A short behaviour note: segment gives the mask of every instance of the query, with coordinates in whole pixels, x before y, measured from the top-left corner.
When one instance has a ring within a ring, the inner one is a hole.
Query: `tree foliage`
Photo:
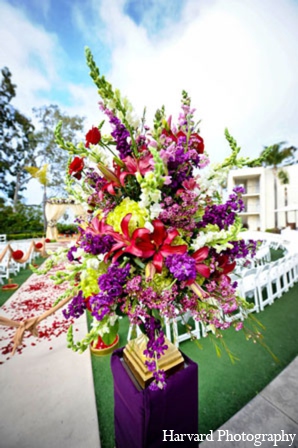
[[[297,148],[294,146],[285,146],[287,142],[280,142],[269,146],[265,147],[261,153],[261,157],[265,155],[262,164],[265,166],[271,166],[275,168],[283,166],[291,165],[297,162],[296,154]]]
[[[0,225],[1,233],[8,234],[16,233],[14,234],[23,233],[38,232],[43,231],[43,227],[42,210],[41,206],[35,206],[25,205],[21,203],[17,204],[15,212],[12,206],[6,206],[0,200]]]
[[[55,141],[54,131],[58,123],[62,121],[62,130],[63,136],[66,140],[77,141],[81,135],[83,130],[84,118],[76,115],[74,116],[70,116],[62,112],[57,105],[49,105],[37,109],[33,109],[35,115],[39,122],[39,129],[36,135],[38,143],[37,158],[38,156],[39,166],[49,163],[48,178],[48,187],[54,188],[56,193],[63,191],[65,175],[65,171],[68,159],[68,153],[60,148]]]
[[[12,99],[16,96],[16,85],[12,83],[12,76],[8,68],[4,67],[1,72],[2,76],[0,91],[0,179],[3,191],[13,202],[15,211],[17,203],[21,196],[21,191],[25,189],[30,176],[23,168],[27,165],[35,165],[35,160],[36,142],[34,132],[34,127],[30,120],[23,114],[16,109],[11,103]]]
[[[282,185],[287,185],[289,182],[289,177],[287,171],[282,168],[283,167],[297,163],[296,152],[297,152],[297,148],[293,146],[285,146],[287,142],[280,142],[269,146],[265,147],[261,153],[260,157],[263,157],[262,165],[265,166],[272,167],[274,176],[274,210],[277,210],[278,206],[277,193],[277,179],[279,179]],[[275,229],[279,228],[278,227],[278,217],[276,211],[274,214],[274,221]],[[287,199],[284,200],[287,202]],[[287,216],[286,219],[287,222]]]

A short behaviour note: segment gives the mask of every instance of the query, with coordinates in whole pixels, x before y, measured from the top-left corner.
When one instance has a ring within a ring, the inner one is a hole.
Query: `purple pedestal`
[[[111,367],[114,380],[114,417],[116,448],[165,448],[170,441],[169,437],[164,440],[164,435],[169,435],[172,429],[174,434],[198,434],[198,365],[184,355],[185,365],[184,369],[170,376],[167,380],[167,386],[164,390],[152,391],[148,388],[142,390],[136,385],[127,372],[122,359],[123,349],[118,349],[111,356]],[[198,447],[198,442],[183,441],[183,447]]]

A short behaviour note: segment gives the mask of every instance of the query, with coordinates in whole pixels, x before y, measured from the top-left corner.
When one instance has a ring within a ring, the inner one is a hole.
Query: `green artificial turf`
[[[224,332],[224,340],[231,351],[239,360],[232,364],[226,352],[223,352],[221,358],[216,355],[211,334],[206,338],[200,340],[201,349],[193,342],[187,341],[180,344],[180,350],[199,364],[199,433],[206,433],[216,429],[223,424],[257,394],[297,356],[298,350],[297,318],[298,312],[298,283],[290,291],[274,302],[273,306],[267,306],[263,312],[254,315],[265,328],[262,332],[264,341],[280,362],[276,362],[270,353],[261,344],[246,340],[243,330],[238,333],[232,328]],[[92,356],[92,362],[101,441],[102,448],[114,448],[113,401],[113,383],[110,365],[111,356],[99,357]],[[128,328],[127,320],[123,319],[120,326],[120,345],[125,346]],[[181,403],[183,407],[188,403]],[[246,327],[251,325],[245,322]]]
[[[32,275],[32,271],[29,267],[25,269],[21,268],[19,273],[16,275],[11,275],[11,283],[16,283],[20,286]],[[3,291],[1,288],[3,286],[9,282],[5,278],[4,280],[4,284],[0,285],[0,306],[2,306],[12,295],[17,290],[13,290]],[[40,257],[34,259],[34,264],[36,264],[40,265],[44,262],[44,258]]]

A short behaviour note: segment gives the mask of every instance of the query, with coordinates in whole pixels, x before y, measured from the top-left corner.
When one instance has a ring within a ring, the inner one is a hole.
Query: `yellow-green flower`
[[[148,217],[148,211],[142,207],[136,202],[127,197],[117,206],[116,206],[114,210],[108,214],[107,219],[107,224],[111,225],[116,232],[122,233],[120,225],[122,220],[127,214],[131,213],[132,215],[129,224],[129,229],[130,235],[136,229],[144,226]]]

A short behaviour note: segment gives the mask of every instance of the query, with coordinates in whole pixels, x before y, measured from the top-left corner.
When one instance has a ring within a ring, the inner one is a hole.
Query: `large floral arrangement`
[[[145,115],[138,122],[128,101],[102,77],[88,48],[86,54],[91,76],[96,84],[101,100],[99,104],[112,128],[110,135],[104,135],[102,123],[87,133],[85,142],[76,146],[62,139],[59,125],[56,131],[56,142],[70,154],[67,176],[68,191],[74,199],[85,204],[90,218],[79,222],[80,237],[72,247],[59,252],[48,261],[48,268],[57,261],[66,261],[67,266],[55,275],[56,283],[69,282],[69,286],[64,295],[70,294],[72,298],[63,312],[66,319],[78,317],[88,309],[93,317],[92,329],[81,342],[74,342],[71,327],[68,334],[69,345],[75,350],[84,351],[99,335],[107,345],[111,343],[117,335],[120,316],[127,315],[131,324],[141,326],[147,337],[146,362],[154,377],[151,387],[163,387],[166,375],[158,369],[158,360],[166,348],[163,324],[188,313],[216,336],[232,325],[239,331],[243,325],[242,320],[233,319],[241,308],[241,318],[248,316],[249,306],[236,292],[237,283],[231,281],[229,274],[234,270],[237,260],[253,256],[256,246],[253,242],[246,243],[241,237],[242,223],[238,213],[243,211],[242,188],[238,186],[224,202],[220,193],[221,181],[230,166],[253,165],[251,161],[238,157],[239,147],[226,130],[226,136],[232,150],[231,156],[220,165],[212,168],[208,167],[209,162],[188,93],[182,92],[181,112],[175,125],[163,107],[157,111],[151,129],[145,124]]]

